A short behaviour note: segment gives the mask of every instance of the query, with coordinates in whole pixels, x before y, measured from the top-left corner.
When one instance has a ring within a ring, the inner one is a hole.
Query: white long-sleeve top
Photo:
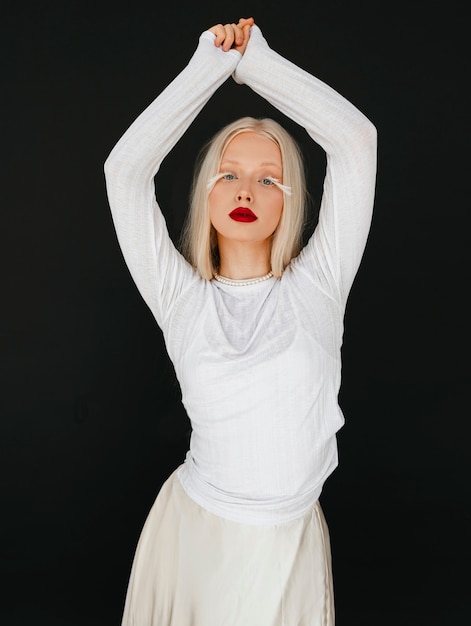
[[[370,120],[333,89],[273,51],[255,25],[244,56],[233,50],[225,52],[214,46],[214,35],[207,30],[200,37],[197,49],[186,67],[136,120],[117,143],[105,163],[107,191],[118,240],[133,279],[160,327],[182,391],[182,400],[192,425],[190,448],[177,474],[188,495],[209,511],[238,522],[260,525],[283,523],[301,515],[317,501],[325,481],[338,464],[336,433],[345,421],[337,400],[341,378],[341,350],[345,304],[366,244],[373,209],[376,169],[376,131]],[[202,279],[174,247],[156,199],[154,178],[163,160],[217,88],[232,74],[236,82],[247,85],[303,128],[326,151],[327,165],[318,225],[306,246],[280,277],[243,287]]]

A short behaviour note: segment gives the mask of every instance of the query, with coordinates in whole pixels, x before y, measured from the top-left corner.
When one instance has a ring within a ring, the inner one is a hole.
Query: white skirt
[[[229,521],[205,510],[187,495],[174,472],[162,487],[144,525],[135,554],[126,597],[122,626],[334,626],[334,609],[329,536],[327,527],[319,502],[299,519],[274,526],[255,526]]]

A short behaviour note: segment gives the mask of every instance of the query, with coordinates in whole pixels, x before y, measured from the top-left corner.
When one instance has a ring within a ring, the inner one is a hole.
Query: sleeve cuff
[[[214,48],[214,42],[216,37],[211,31],[207,30],[200,35],[200,42],[207,42],[211,43]],[[225,53],[220,47],[215,49],[224,55],[228,55],[238,62],[240,61],[242,57],[241,53],[234,49],[231,49]]]
[[[269,49],[269,46],[260,29],[257,25],[251,27],[249,42],[245,51],[245,52],[232,75],[236,83],[241,84],[245,84],[244,75],[244,68],[247,64],[250,68],[252,56],[261,48]]]

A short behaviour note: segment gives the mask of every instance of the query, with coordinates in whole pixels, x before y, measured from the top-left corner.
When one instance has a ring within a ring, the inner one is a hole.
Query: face
[[[266,242],[272,235],[278,226],[283,208],[283,192],[274,182],[282,183],[282,161],[280,149],[272,140],[252,132],[244,132],[232,139],[225,151],[221,160],[220,171],[223,175],[215,184],[209,196],[210,220],[218,235],[218,241],[222,238],[244,242]]]

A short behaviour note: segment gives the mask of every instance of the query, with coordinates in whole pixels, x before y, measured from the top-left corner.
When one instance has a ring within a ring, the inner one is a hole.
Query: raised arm
[[[133,123],[114,147],[105,163],[105,174],[107,193],[118,240],[128,268],[143,298],[161,325],[176,298],[190,281],[198,279],[196,274],[174,247],[167,231],[165,221],[156,200],[154,178],[164,158],[174,146],[214,92],[232,73],[241,57],[241,53],[233,49],[226,51],[215,45],[215,35],[207,30],[200,37],[197,49],[184,69]]]
[[[344,304],[361,260],[370,227],[374,198],[376,171],[376,130],[373,124],[351,103],[329,86],[281,56],[271,49],[257,26],[253,26],[246,51],[233,76],[237,82],[246,84],[291,119],[306,129],[307,133],[325,150],[327,157],[327,166],[318,225],[312,238],[293,265],[305,267],[340,304]]]

